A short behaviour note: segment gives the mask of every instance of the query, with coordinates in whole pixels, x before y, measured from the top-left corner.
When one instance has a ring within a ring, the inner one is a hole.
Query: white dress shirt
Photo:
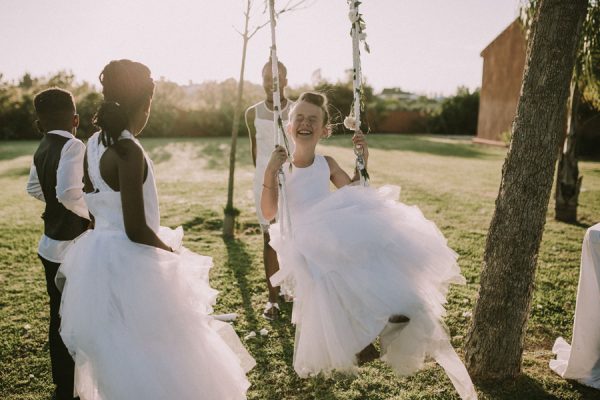
[[[57,173],[57,178],[56,193],[57,199],[63,206],[77,215],[90,220],[88,209],[83,196],[83,163],[85,152],[85,146],[82,141],[74,137],[70,132],[59,130],[48,131],[47,134],[54,134],[65,137],[69,139],[62,148]],[[61,263],[65,253],[72,241],[60,241],[52,239],[43,234],[39,243],[38,252],[43,258],[56,263]],[[28,194],[41,201],[45,201],[40,182],[39,181],[35,164],[32,162],[27,188]]]

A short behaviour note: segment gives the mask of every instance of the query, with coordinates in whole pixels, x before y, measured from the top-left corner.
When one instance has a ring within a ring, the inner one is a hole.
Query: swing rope
[[[274,133],[274,140],[275,146],[281,145],[282,139],[290,162],[290,171],[292,167],[288,140],[285,134],[281,114],[281,104],[279,74],[276,41],[276,30],[275,32],[276,23],[275,0],[269,0],[271,39],[271,47],[270,51],[272,72],[273,117]],[[292,232],[291,221],[285,188],[285,174],[281,166],[277,174],[279,194],[279,203],[278,207],[280,214],[279,218],[280,222],[282,236],[284,237]]]
[[[353,55],[353,107],[350,116],[346,117],[343,124],[349,129],[354,130],[355,133],[360,130],[361,122],[361,112],[364,106],[362,99],[363,89],[362,72],[360,54],[360,41],[364,42],[365,51],[370,52],[369,46],[366,42],[365,24],[361,14],[359,12],[359,6],[362,2],[358,0],[348,0],[349,8],[349,17],[352,24],[351,32]],[[368,186],[369,176],[365,164],[362,147],[354,146],[354,152],[356,156],[356,168],[359,173],[360,183],[364,186]]]

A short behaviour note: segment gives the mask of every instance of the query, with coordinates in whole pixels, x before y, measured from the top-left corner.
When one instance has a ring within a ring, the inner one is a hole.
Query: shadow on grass
[[[425,153],[433,155],[467,158],[478,158],[482,159],[491,158],[496,157],[489,149],[466,142],[469,138],[467,135],[464,139],[449,139],[445,137],[441,137],[417,135],[394,135],[376,134],[369,138],[369,147],[373,149],[409,151],[419,153]],[[338,136],[321,142],[322,145],[338,145],[342,141],[350,143],[350,136]]]
[[[579,220],[578,221],[572,222],[557,221],[557,222],[572,226],[581,228],[586,229],[586,230],[592,226],[590,223]]]
[[[539,382],[532,378],[526,375],[521,375],[515,379],[508,380],[500,382],[485,382],[477,383],[477,390],[495,400],[513,400],[517,399],[530,400],[560,400],[560,398],[547,392]],[[582,399],[596,399],[600,398],[598,391],[578,384],[570,381],[573,390],[575,390],[583,395]]]
[[[223,241],[227,250],[227,266],[233,273],[240,291],[246,320],[248,321],[249,329],[256,330],[258,326],[258,317],[252,306],[252,287],[248,280],[248,276],[251,272],[252,265],[251,256],[246,249],[246,244],[237,239],[223,238]]]
[[[249,329],[254,330],[258,329],[263,325],[258,322],[263,322],[262,309],[258,312],[253,308],[252,301],[252,293],[254,288],[248,279],[248,275],[252,273],[252,256],[247,250],[247,245],[239,239],[222,238],[227,250],[227,265],[233,273],[240,291],[246,319],[249,325]],[[286,346],[289,351],[290,361],[293,354],[293,344],[289,339],[290,335],[290,328],[293,328],[290,322],[292,307],[292,303],[281,303],[281,315],[279,319],[270,322],[272,328],[278,331],[281,337],[287,337]]]
[[[216,213],[210,213],[208,217],[204,216],[197,216],[193,219],[182,224],[184,231],[199,231],[203,230],[212,231],[218,231],[222,230],[223,223],[222,218],[218,217]]]
[[[320,376],[305,380],[298,377],[293,370],[293,361],[294,345],[293,341],[295,329],[291,322],[293,303],[280,302],[281,312],[279,318],[269,323],[269,340],[277,340],[281,346],[282,354],[274,354],[271,346],[257,344],[253,342],[252,349],[252,354],[257,361],[256,372],[260,374],[269,374],[273,372],[269,360],[273,357],[277,357],[283,361],[294,386],[301,385],[307,390],[313,393],[318,393],[318,399],[337,399],[333,391],[333,380]],[[248,324],[248,329],[257,332],[264,324],[262,309],[256,311],[252,306],[252,286],[248,279],[252,269],[252,256],[247,250],[246,244],[238,239],[223,238],[227,251],[227,265],[233,273],[240,291],[246,320]]]
[[[600,390],[596,389],[579,384],[578,382],[569,380],[570,388],[575,391],[576,391],[580,394],[582,399],[596,399],[596,400],[600,399]]]

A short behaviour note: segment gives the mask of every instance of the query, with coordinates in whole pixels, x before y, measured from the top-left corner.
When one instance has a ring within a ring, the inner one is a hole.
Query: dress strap
[[[113,191],[101,177],[99,163],[102,155],[106,149],[101,142],[100,137],[100,132],[97,132],[91,136],[87,143],[87,161],[88,175],[94,188],[98,191]]]
[[[273,111],[267,108],[265,101],[261,101],[263,102],[258,103],[253,106],[256,111],[256,118],[266,120],[273,121]],[[286,105],[281,109],[281,115],[283,120],[288,120],[289,116],[289,110],[291,107],[292,100],[287,99]]]

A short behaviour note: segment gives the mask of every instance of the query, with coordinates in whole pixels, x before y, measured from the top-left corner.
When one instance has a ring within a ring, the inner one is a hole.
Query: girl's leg
[[[263,315],[268,319],[276,319],[279,314],[278,298],[279,294],[279,287],[272,286],[269,278],[279,270],[279,266],[276,252],[269,244],[270,237],[268,230],[264,229],[263,232],[264,245],[263,250],[263,258],[268,290],[268,302]]]

